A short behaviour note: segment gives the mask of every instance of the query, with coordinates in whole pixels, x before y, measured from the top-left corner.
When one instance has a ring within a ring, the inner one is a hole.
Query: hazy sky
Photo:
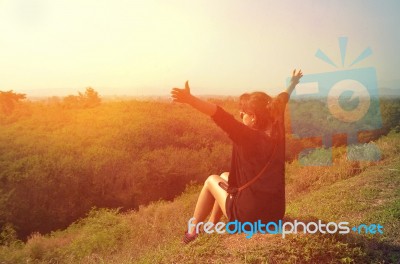
[[[376,67],[379,87],[399,88],[400,52],[400,1],[355,0],[351,1],[323,1],[319,0],[285,1],[204,0],[195,1],[181,0],[147,1],[101,0],[0,0],[0,90],[12,90],[30,95],[59,95],[74,94],[90,86],[104,95],[148,95],[152,94],[167,95],[172,87],[183,86],[188,79],[194,94],[215,94],[236,95],[246,91],[263,90],[273,94],[284,88],[286,79],[293,68],[302,68],[305,75],[342,69],[338,37],[347,36],[348,40],[345,68],[368,46],[374,54],[350,68]],[[314,57],[319,48],[340,67],[336,68]]]

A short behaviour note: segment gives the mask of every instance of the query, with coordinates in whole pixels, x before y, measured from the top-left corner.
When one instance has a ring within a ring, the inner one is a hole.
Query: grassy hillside
[[[324,222],[337,221],[349,221],[351,226],[359,224],[380,224],[384,226],[384,234],[366,235],[353,232],[347,235],[309,234],[292,234],[283,239],[280,235],[266,235],[256,234],[250,239],[246,239],[244,234],[203,235],[189,245],[183,246],[180,241],[188,220],[191,216],[201,186],[197,185],[188,186],[185,192],[172,202],[160,201],[141,207],[136,211],[121,214],[116,210],[94,209],[84,218],[71,225],[67,229],[46,235],[33,234],[25,244],[15,239],[12,230],[5,229],[1,234],[4,246],[0,247],[0,263],[198,263],[398,263],[400,259],[400,133],[392,133],[376,141],[382,153],[382,160],[378,162],[350,162],[346,160],[344,148],[337,148],[334,152],[334,167],[301,167],[297,161],[287,164],[287,220],[296,219],[303,221],[320,219]]]
[[[15,230],[19,239],[25,240],[31,233],[37,231],[43,234],[59,229],[64,229],[78,219],[85,216],[92,207],[105,208],[116,208],[121,207],[121,211],[135,210],[159,199],[172,200],[182,193],[190,182],[202,183],[208,174],[229,170],[231,149],[231,143],[225,133],[206,116],[184,105],[171,103],[167,101],[139,101],[135,100],[99,102],[94,95],[95,91],[88,89],[85,93],[60,99],[50,98],[46,101],[15,103],[5,112],[0,101],[0,229]],[[322,110],[323,105],[319,100],[293,101],[296,115],[291,115],[286,110],[286,161],[293,161],[302,150],[322,145],[319,138],[297,138],[291,134],[291,118],[301,122],[308,133],[322,135],[325,127],[331,132],[326,116]],[[296,178],[288,179],[288,193],[292,198],[321,185],[321,179],[331,183],[354,174],[360,165],[345,163],[330,170],[322,168],[304,169],[295,163],[287,167],[293,175],[300,169],[307,180]],[[390,129],[400,130],[398,126],[400,118],[400,100],[387,100],[380,101],[383,124],[382,129],[360,133],[358,142],[368,142],[388,133]],[[239,113],[237,98],[210,99],[237,117]],[[342,127],[333,138],[333,146],[340,146],[348,142]],[[325,150],[312,154],[318,158],[329,157]],[[335,157],[340,159],[342,150]]]

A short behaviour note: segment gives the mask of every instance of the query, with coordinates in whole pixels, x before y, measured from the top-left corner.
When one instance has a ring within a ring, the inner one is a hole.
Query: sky
[[[181,0],[148,0],[144,1],[110,0],[0,0],[0,91],[12,90],[25,93],[29,96],[62,96],[83,91],[87,87],[92,87],[102,95],[130,95],[135,96],[168,95],[172,87],[182,87],[187,79],[194,95],[238,95],[244,92],[260,90],[274,95],[285,88],[286,79],[294,68],[301,68],[305,75],[347,69],[376,67],[378,87],[399,88],[400,48],[400,0],[378,1],[374,0],[332,1],[325,0],[277,1],[201,0],[197,1]],[[338,37],[348,37],[346,57],[342,67]],[[373,54],[353,66],[348,65],[368,47]],[[332,66],[314,56],[319,48],[339,67]]]

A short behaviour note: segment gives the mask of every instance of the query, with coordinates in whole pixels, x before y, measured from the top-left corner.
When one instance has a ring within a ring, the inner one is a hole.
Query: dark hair
[[[240,103],[240,107],[243,112],[250,114],[254,114],[256,118],[256,121],[253,126],[254,129],[262,130],[267,128],[268,124],[272,123],[274,119],[271,107],[272,99],[270,96],[263,92],[255,92],[251,93],[247,93],[243,94],[239,97]]]

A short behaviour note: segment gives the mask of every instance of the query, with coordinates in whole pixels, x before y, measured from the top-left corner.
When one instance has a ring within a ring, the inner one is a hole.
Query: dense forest
[[[27,100],[25,95],[16,93],[12,91],[0,92],[0,228],[14,228],[21,239],[36,231],[45,233],[68,226],[72,222],[83,216],[94,207],[122,208],[122,210],[135,209],[152,201],[163,199],[172,199],[181,193],[189,182],[203,182],[209,174],[219,174],[229,169],[230,162],[231,144],[227,136],[210,119],[184,105],[176,104],[160,100],[131,100],[102,102],[100,97],[94,89],[88,87],[85,92],[63,98],[54,97],[34,102]],[[321,145],[321,138],[297,139],[291,135],[290,116],[303,121],[308,129],[314,129],[307,121],[320,119],[329,123],[320,109],[322,101],[292,102],[290,110],[295,111],[297,115],[290,115],[288,110],[286,119],[287,135],[286,159],[290,163],[303,149]],[[380,104],[380,113],[382,117],[382,128],[359,134],[360,141],[365,142],[376,139],[393,128],[399,130],[400,112],[400,99],[381,99]],[[208,99],[220,105],[239,119],[236,97],[222,99]],[[346,134],[339,134],[334,137],[334,145],[346,144]],[[327,125],[318,121],[317,130]]]

